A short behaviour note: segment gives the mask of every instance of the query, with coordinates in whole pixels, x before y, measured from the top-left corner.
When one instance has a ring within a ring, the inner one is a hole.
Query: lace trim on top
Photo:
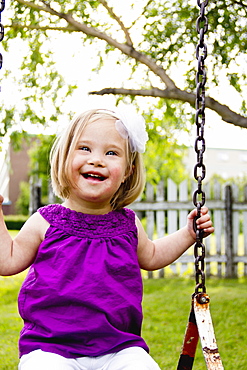
[[[132,210],[124,208],[118,211],[113,211],[107,214],[99,215],[94,215],[86,214],[69,209],[59,204],[51,204],[38,209],[38,211],[47,222],[52,226],[74,236],[86,237],[95,238],[93,237],[114,236],[124,234],[131,232],[138,232],[135,223],[135,214]]]

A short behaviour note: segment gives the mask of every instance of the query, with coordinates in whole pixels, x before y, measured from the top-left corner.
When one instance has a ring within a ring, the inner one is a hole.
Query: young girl
[[[147,137],[144,120],[133,113],[103,110],[91,110],[76,117],[56,142],[51,153],[51,175],[54,192],[63,199],[62,205],[56,204],[43,207],[30,217],[13,241],[9,235],[4,222],[2,212],[0,218],[0,275],[14,275],[31,266],[20,292],[18,301],[20,314],[24,322],[19,341],[20,359],[19,370],[80,370],[158,370],[158,366],[148,353],[148,348],[141,336],[142,312],[142,282],[140,269],[153,270],[159,269],[173,262],[195,242],[196,237],[193,228],[193,220],[196,215],[195,209],[188,216],[187,226],[170,235],[154,241],[149,240],[140,222],[132,210],[125,208],[140,195],[144,184],[144,176],[140,152],[144,152]],[[203,229],[206,236],[214,231],[207,209],[203,207],[201,217],[196,221],[199,229]],[[0,205],[4,201],[1,196]]]

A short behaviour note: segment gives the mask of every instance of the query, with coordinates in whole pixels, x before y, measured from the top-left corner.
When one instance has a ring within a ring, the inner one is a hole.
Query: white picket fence
[[[214,223],[215,233],[204,239],[206,250],[205,266],[206,276],[213,275],[220,277],[235,277],[247,275],[247,185],[241,193],[237,186],[233,185],[227,185],[223,187],[217,182],[213,184],[206,184],[202,187],[206,194],[206,206],[210,209],[210,213]],[[186,225],[187,216],[189,211],[194,208],[192,200],[192,195],[197,185],[195,181],[191,183],[184,181],[178,186],[169,178],[167,183],[161,182],[156,186],[147,184],[145,193],[142,199],[133,203],[130,208],[134,210],[142,221],[148,235],[152,239],[158,238],[171,233]],[[193,248],[191,248],[171,265],[157,272],[149,272],[146,276],[150,278],[155,277],[163,277],[169,274],[175,274],[182,275],[194,273],[194,253]]]

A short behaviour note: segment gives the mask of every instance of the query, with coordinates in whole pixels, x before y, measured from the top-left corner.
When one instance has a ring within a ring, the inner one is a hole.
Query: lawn
[[[194,290],[194,279],[171,277],[164,279],[144,280],[144,316],[143,335],[149,346],[152,355],[159,364],[162,370],[176,370],[178,360],[190,309],[191,294]],[[210,310],[214,325],[217,342],[225,370],[247,370],[247,362],[246,350],[247,344],[246,310],[247,304],[247,278],[236,280],[229,280],[207,279],[207,292],[211,298]],[[1,301],[0,310],[0,370],[16,370],[18,362],[18,352],[17,345],[19,332],[22,326],[17,310],[17,295],[25,274],[23,273],[14,277],[0,278],[0,297]],[[194,365],[194,370],[201,370],[206,368],[199,343]]]
[[[179,356],[190,309],[190,299],[191,295],[194,291],[194,284],[193,279],[169,278],[170,279],[149,280],[144,282],[144,318],[143,335],[150,347],[151,353],[159,364],[162,370],[175,370]],[[225,370],[247,370],[247,364],[246,348],[247,344],[247,326],[246,322],[247,316],[247,279],[243,278],[238,280],[229,280],[207,279],[206,283],[207,287],[207,292],[211,298],[210,309],[211,314],[214,325],[214,329],[219,350]],[[193,369],[204,370],[206,367],[202,353],[201,347],[199,342]]]

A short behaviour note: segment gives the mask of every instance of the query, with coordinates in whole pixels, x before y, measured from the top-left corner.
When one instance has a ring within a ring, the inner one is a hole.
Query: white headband
[[[146,142],[148,141],[148,136],[147,132],[144,118],[140,115],[139,116],[131,105],[127,107],[117,107],[114,111],[108,110],[99,110],[100,112],[104,112],[113,116],[117,118],[115,125],[118,132],[124,139],[128,138],[130,146],[131,152],[135,152],[144,153],[145,151]]]

